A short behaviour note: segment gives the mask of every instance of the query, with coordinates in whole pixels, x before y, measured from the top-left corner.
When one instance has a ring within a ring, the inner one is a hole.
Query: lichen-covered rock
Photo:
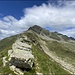
[[[6,57],[3,57],[3,67],[7,65],[6,64],[9,62],[6,60]]]
[[[26,36],[26,38],[24,37],[25,38],[21,38],[17,40],[16,41],[12,46],[12,50],[9,50],[8,53],[9,59],[8,59],[10,67],[13,65],[18,68],[20,69],[24,69],[27,70],[32,68],[33,67],[33,63],[34,57],[32,54],[31,47],[32,49],[32,44],[31,46],[29,39],[28,41]]]
[[[10,70],[14,71],[15,74],[20,75],[24,75],[24,73],[18,68],[16,68],[13,64],[11,67],[10,65]]]
[[[10,57],[9,61],[11,65],[14,65],[21,68],[32,68],[34,56],[31,54],[32,53],[27,51],[21,50],[19,51],[17,50],[11,54]]]
[[[13,50],[8,50],[8,56],[10,56],[13,52]]]

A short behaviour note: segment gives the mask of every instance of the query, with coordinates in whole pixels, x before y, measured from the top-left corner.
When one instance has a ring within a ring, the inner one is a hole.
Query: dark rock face
[[[15,58],[11,58],[11,62],[10,60],[11,65],[13,65],[21,69],[31,69],[32,68],[31,65],[34,66],[32,64],[34,63],[32,63],[30,66],[29,61],[25,62],[26,61]],[[30,59],[30,61],[31,61],[31,60]]]
[[[28,30],[32,30],[37,33],[40,34],[40,32],[41,32],[43,28],[39,27],[41,26],[34,25],[34,26],[29,28]]]
[[[69,37],[70,39],[75,40],[75,38],[71,37]]]

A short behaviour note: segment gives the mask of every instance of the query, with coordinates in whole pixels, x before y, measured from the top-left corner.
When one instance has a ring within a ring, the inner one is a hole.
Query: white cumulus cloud
[[[44,28],[49,27],[51,30],[51,27],[53,31],[57,31],[67,35],[70,36],[71,36],[75,37],[75,32],[74,34],[75,30],[75,1],[58,1],[57,5],[49,3],[47,4],[43,3],[42,5],[38,6],[34,5],[33,7],[27,8],[24,9],[24,16],[22,16],[20,20],[18,20],[14,17],[10,15],[6,16],[1,19],[0,20],[0,36],[3,35],[1,36],[5,35],[8,36],[16,34],[26,30],[31,26],[36,25],[38,25]],[[74,29],[69,29],[72,28]]]

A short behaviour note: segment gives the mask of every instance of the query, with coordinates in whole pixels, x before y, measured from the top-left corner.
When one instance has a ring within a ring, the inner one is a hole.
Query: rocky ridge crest
[[[12,49],[13,50],[8,50],[8,61],[5,60],[5,56],[3,59],[3,65],[4,63],[3,67],[4,66],[7,64],[9,64],[10,70],[14,71],[15,74],[20,75],[24,75],[23,72],[23,70],[30,70],[33,66],[33,61],[34,57],[31,50],[32,46],[30,43],[30,42],[27,37],[28,36],[23,36],[25,37],[22,37],[16,40],[14,44],[13,42]]]

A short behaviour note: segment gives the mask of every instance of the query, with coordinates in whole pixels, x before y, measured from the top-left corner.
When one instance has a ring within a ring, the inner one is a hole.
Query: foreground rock
[[[24,38],[20,38],[17,40],[16,41],[12,46],[12,50],[9,50],[8,53],[9,59],[8,59],[10,67],[11,70],[14,71],[15,74],[19,75],[23,75],[22,69],[23,70],[30,70],[33,66],[33,62],[34,56],[32,54],[32,50],[31,52],[32,44],[31,46],[29,39],[28,41],[27,37],[22,37]]]

